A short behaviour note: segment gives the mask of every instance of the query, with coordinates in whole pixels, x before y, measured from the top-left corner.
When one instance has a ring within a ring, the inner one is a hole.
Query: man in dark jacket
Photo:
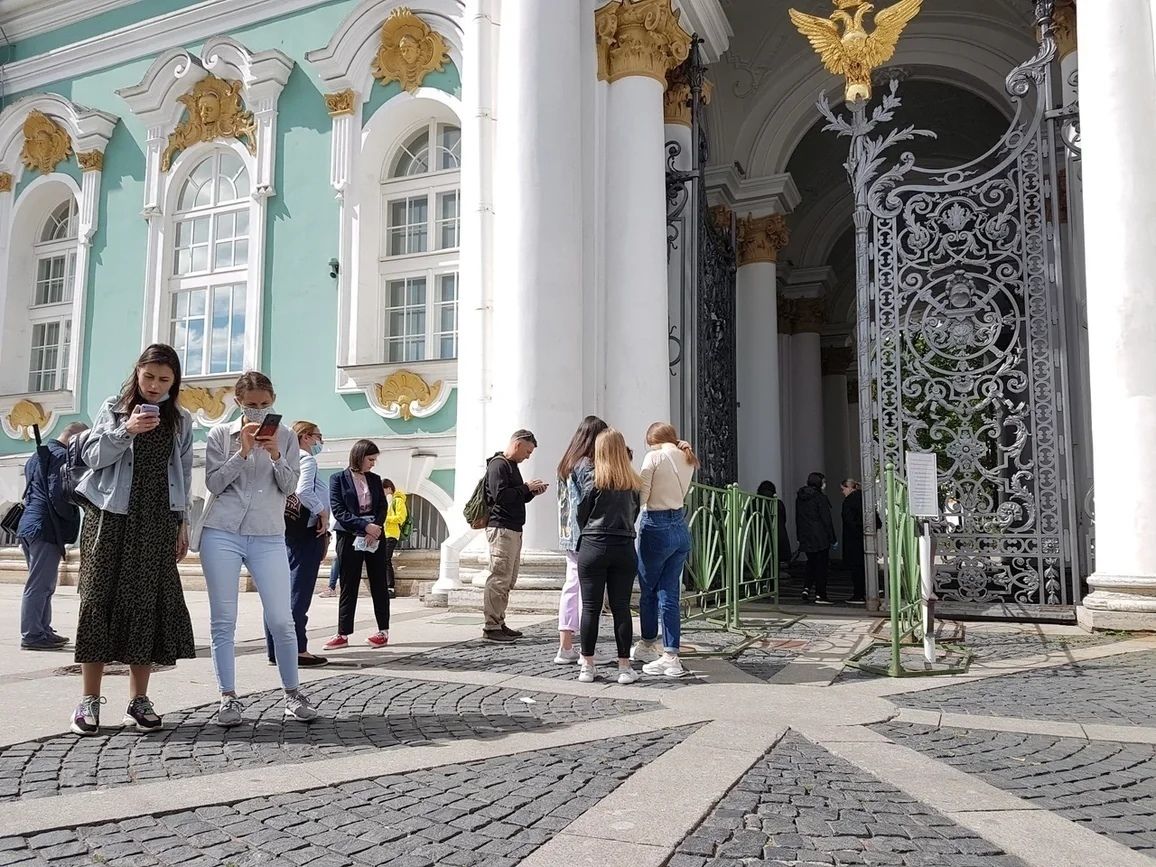
[[[826,593],[830,549],[836,542],[830,503],[825,494],[825,475],[813,471],[808,477],[806,485],[798,491],[796,499],[796,527],[799,550],[807,555],[805,584],[803,594],[804,600],[810,600],[813,594],[815,603],[827,605],[831,604]]]
[[[537,446],[536,439],[530,431],[522,429],[513,434],[505,451],[489,459],[486,474],[486,498],[490,511],[486,532],[489,545],[489,573],[487,577],[483,601],[485,620],[482,637],[491,641],[509,642],[521,637],[522,632],[508,628],[504,621],[510,593],[517,581],[522,543],[522,532],[526,518],[526,503],[547,489],[547,484],[538,478],[524,483],[518,465],[530,457]]]
[[[860,484],[855,479],[845,479],[840,486],[844,498],[841,509],[843,533],[843,562],[851,572],[852,595],[848,603],[857,605],[866,603],[865,591],[863,498]]]
[[[26,559],[28,573],[21,603],[21,648],[27,650],[59,650],[68,643],[69,639],[56,633],[51,626],[51,602],[56,586],[65,545],[74,542],[79,531],[80,511],[75,505],[67,501],[61,488],[59,472],[67,457],[67,443],[77,434],[87,429],[86,423],[74,422],[65,428],[61,435],[44,446],[48,453],[47,468],[39,450],[30,457],[25,466],[26,489],[24,499],[25,509],[17,529],[17,538]]]

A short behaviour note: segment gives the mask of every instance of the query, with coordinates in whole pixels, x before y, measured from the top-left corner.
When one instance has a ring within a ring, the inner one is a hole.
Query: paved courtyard
[[[155,674],[151,694],[165,718],[165,730],[145,736],[118,729],[128,680],[114,671],[106,678],[105,732],[87,740],[65,733],[80,682],[69,654],[18,651],[18,587],[0,586],[0,837],[0,865],[192,865],[198,867],[397,865],[740,867],[744,865],[898,865],[902,867],[982,867],[1156,864],[1156,637],[1089,636],[1071,628],[968,624],[963,637],[976,658],[965,676],[889,680],[844,668],[844,660],[866,646],[874,622],[853,613],[811,609],[756,613],[742,637],[694,626],[684,634],[690,677],[620,686],[607,675],[590,685],[576,682],[577,668],[552,663],[556,633],[549,617],[511,618],[527,637],[510,646],[481,642],[477,616],[396,600],[390,646],[382,651],[355,643],[303,678],[323,717],[309,726],[283,720],[275,669],[266,665],[257,596],[242,595],[237,680],[246,705],[246,724],[225,732],[211,723],[216,697],[207,647],[207,604],[203,593],[188,594],[201,656]],[[309,631],[318,648],[336,620],[336,600],[316,599]],[[56,626],[69,635],[78,607],[72,587],[58,594]]]

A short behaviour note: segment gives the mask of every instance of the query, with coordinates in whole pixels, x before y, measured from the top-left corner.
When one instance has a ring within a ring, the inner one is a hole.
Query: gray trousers
[[[61,556],[60,546],[37,538],[21,538],[19,541],[28,565],[28,574],[21,601],[21,643],[38,644],[48,642],[54,634],[51,627],[51,601],[57,585]]]

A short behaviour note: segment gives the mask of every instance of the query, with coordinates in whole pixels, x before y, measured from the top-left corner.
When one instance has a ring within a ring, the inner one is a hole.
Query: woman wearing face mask
[[[320,566],[329,545],[328,524],[329,520],[328,485],[318,477],[317,457],[323,449],[323,438],[319,427],[310,421],[297,421],[292,426],[300,451],[300,473],[296,490],[297,518],[291,520],[287,509],[285,525],[285,542],[290,566],[291,608],[297,637],[298,667],[317,667],[327,665],[327,659],[310,653],[307,648],[307,632],[308,613]],[[270,664],[276,664],[275,644],[271,632],[266,628],[267,651]]]
[[[384,550],[383,556],[388,590],[388,594],[391,599],[396,597],[395,576],[393,561],[393,554],[401,538],[401,529],[408,517],[407,500],[405,493],[397,490],[391,479],[383,479],[382,482],[387,504],[385,530],[382,542]]]
[[[159,729],[163,724],[147,695],[152,665],[172,665],[179,659],[195,657],[193,634],[177,568],[189,548],[186,519],[193,461],[192,418],[178,404],[182,365],[176,352],[167,345],[153,344],[141,354],[119,394],[104,401],[81,450],[88,469],[76,487],[83,500],[84,521],[80,539],[79,613],[74,658],[81,666],[84,695],[71,720],[71,731],[82,736],[99,734],[102,678],[106,663],[128,663],[130,700],[123,724],[144,732]]]
[[[239,581],[242,565],[247,567],[260,597],[266,626],[272,635],[276,660],[285,694],[285,717],[301,721],[313,720],[318,713],[299,687],[298,642],[290,605],[290,569],[286,550],[284,515],[286,498],[296,491],[299,475],[299,438],[282,424],[269,431],[262,423],[272,413],[275,395],[271,381],[262,373],[250,370],[239,377],[233,392],[242,414],[237,420],[216,425],[207,436],[205,456],[206,486],[210,493],[201,526],[199,549],[209,598],[213,665],[222,697],[216,723],[227,727],[241,724],[243,707],[235,690],[235,640]]]
[[[372,440],[363,439],[356,442],[350,452],[348,467],[330,478],[330,503],[337,529],[337,553],[341,564],[338,632],[324,647],[329,650],[344,648],[349,644],[348,637],[353,631],[360,580],[363,566],[367,574],[378,631],[367,637],[367,644],[380,649],[388,644],[389,634],[390,604],[384,561],[385,546],[382,542],[386,512],[386,500],[381,478],[372,472],[380,450]]]

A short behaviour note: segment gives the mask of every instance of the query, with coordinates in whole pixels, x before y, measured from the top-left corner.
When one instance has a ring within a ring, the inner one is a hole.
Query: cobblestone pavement
[[[911,867],[1017,867],[1024,863],[931,809],[796,734],[790,733],[746,773],[676,850],[669,867],[744,867],[748,865],[901,865]]]
[[[1149,726],[1156,726],[1156,651],[1147,651],[998,676],[976,682],[948,686],[897,696],[893,699],[902,707],[1019,718]]]
[[[274,690],[246,697],[245,724],[227,730],[214,725],[215,704],[165,714],[165,730],[147,735],[113,729],[101,736],[81,739],[71,734],[0,748],[0,801],[21,797],[39,797],[106,786],[227,771],[245,767],[314,761],[338,756],[444,740],[493,738],[656,708],[649,702],[528,692],[494,687],[420,681],[361,674],[321,679],[307,688],[323,716],[309,725],[283,720],[283,692]]]
[[[218,867],[332,867],[391,864],[395,867],[431,867],[437,865],[511,867],[620,785],[623,780],[684,739],[695,726],[651,732],[622,740],[603,740],[575,746],[453,765],[187,811],[17,837],[0,838],[0,865],[71,867],[75,865]]]
[[[1144,744],[1125,744],[1032,734],[967,730],[954,728],[933,729],[922,725],[887,724],[873,727],[896,742],[978,776],[993,785],[1064,816],[1133,849],[1156,853],[1156,746]]]

